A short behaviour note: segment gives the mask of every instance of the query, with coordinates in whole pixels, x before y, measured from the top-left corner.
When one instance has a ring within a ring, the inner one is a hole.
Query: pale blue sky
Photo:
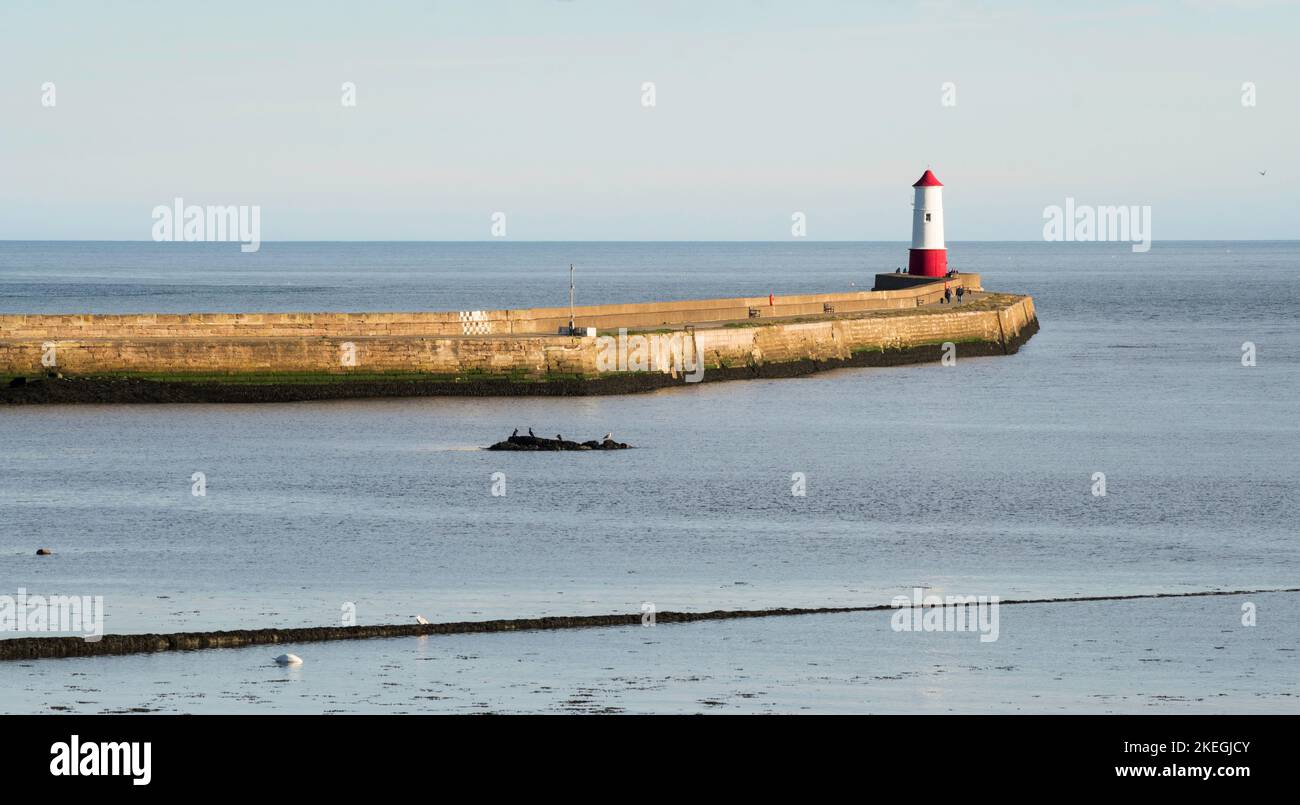
[[[505,211],[512,240],[787,240],[793,211],[807,213],[809,240],[909,240],[911,184],[929,164],[944,182],[948,240],[1041,239],[1044,206],[1063,203],[1151,205],[1155,238],[1297,238],[1300,119],[1300,11],[1285,2],[986,2],[560,2],[28,2],[4,0],[0,16],[0,239],[149,239],[152,207],[180,196],[196,204],[259,204],[264,240],[487,240],[492,212]],[[342,107],[340,84],[357,84],[357,107]],[[640,106],[644,81],[656,82],[657,107]],[[57,107],[41,107],[41,84],[57,86]],[[941,84],[956,84],[956,106],[941,105]],[[1257,85],[1257,106],[1240,103],[1246,81]]]

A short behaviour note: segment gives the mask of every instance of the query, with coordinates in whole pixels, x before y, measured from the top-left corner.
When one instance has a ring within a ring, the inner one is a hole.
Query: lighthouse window
[[[931,213],[926,212],[928,213],[925,213],[925,221],[930,223],[931,219]]]

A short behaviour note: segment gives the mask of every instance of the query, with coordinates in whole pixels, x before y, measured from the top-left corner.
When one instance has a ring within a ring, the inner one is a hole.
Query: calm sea
[[[362,623],[446,620],[660,610],[880,604],[921,584],[941,593],[1037,598],[1300,586],[1300,326],[1300,242],[1158,242],[1144,255],[1119,244],[951,243],[951,265],[982,274],[986,289],[1033,294],[1043,329],[1018,355],[897,368],[844,370],[804,379],[738,382],[633,396],[580,399],[424,399],[232,406],[11,407],[0,411],[0,591],[104,596],[109,632],[145,632],[336,624],[349,603]],[[1242,597],[1004,607],[999,640],[894,633],[883,616],[830,616],[566,634],[506,635],[300,646],[306,665],[292,672],[264,666],[277,649],[0,665],[0,710],[155,708],[167,710],[889,710],[1206,709],[1300,711],[1298,594],[1257,596],[1258,627],[1241,625]],[[488,309],[567,304],[569,263],[576,265],[578,303],[793,293],[863,288],[906,258],[902,243],[266,243],[255,255],[226,244],[0,243],[0,313]],[[516,427],[586,439],[611,432],[639,449],[615,454],[511,454],[480,451]],[[206,475],[206,497],[191,495],[195,472]],[[792,495],[793,473],[804,473],[807,496]],[[493,473],[504,473],[505,495],[492,496]],[[1256,366],[1242,366],[1245,344],[1254,344]],[[1106,496],[1093,495],[1096,473],[1105,473]]]

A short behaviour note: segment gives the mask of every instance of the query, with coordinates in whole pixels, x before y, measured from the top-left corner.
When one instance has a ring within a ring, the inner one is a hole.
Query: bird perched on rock
[[[528,432],[530,437],[535,437],[535,435],[531,426],[528,430]]]
[[[421,625],[429,625],[430,621],[420,615],[416,615],[415,618],[416,622]]]
[[[612,432],[608,432],[603,438],[604,441],[609,441],[613,439],[613,437]]]
[[[516,427],[512,433],[512,437],[516,437],[518,434],[518,430]]]
[[[563,441],[563,437],[559,434],[557,433],[556,439],[558,440],[556,441]]]

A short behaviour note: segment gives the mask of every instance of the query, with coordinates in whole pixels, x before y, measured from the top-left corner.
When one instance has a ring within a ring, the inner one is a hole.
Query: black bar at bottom
[[[267,794],[271,781],[283,780],[288,794],[329,793],[340,784],[396,784],[417,779],[449,785],[485,779],[498,782],[567,778],[582,788],[599,779],[673,768],[703,770],[740,790],[773,779],[813,775],[820,781],[897,781],[929,791],[995,784],[999,792],[1059,790],[1198,784],[1202,791],[1229,791],[1254,782],[1285,785],[1295,776],[1298,716],[928,716],[769,717],[763,716],[653,717],[493,716],[4,716],[6,739],[0,769],[7,794],[26,787],[49,792],[98,789],[204,792],[252,787]],[[650,776],[633,786],[653,788],[668,783]]]

